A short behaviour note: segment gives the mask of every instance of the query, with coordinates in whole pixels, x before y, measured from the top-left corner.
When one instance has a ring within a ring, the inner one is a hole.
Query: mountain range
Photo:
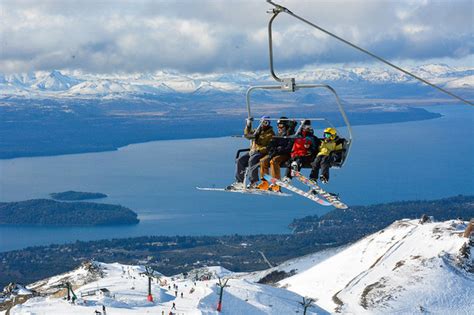
[[[243,93],[251,84],[271,84],[276,83],[267,72],[246,72],[203,74],[184,74],[174,71],[159,71],[152,73],[122,74],[88,74],[77,71],[61,70],[54,70],[50,72],[39,71],[30,73],[12,74],[0,74],[0,98],[71,98],[104,98],[157,97],[173,94],[182,94],[205,95],[209,93]],[[356,86],[360,88],[366,88],[370,86],[391,85],[421,85],[415,79],[396,71],[377,68],[360,67],[350,68],[315,68],[283,73],[280,77],[295,77],[297,83],[321,83],[339,86]],[[452,89],[468,90],[474,88],[474,68],[462,67],[453,67],[442,64],[430,64],[408,69],[413,73],[440,86]]]

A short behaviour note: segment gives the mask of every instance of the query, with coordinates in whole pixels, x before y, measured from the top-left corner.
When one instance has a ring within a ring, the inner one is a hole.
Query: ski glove
[[[246,121],[246,126],[250,127],[252,124],[253,118],[251,117],[249,118],[247,118]]]

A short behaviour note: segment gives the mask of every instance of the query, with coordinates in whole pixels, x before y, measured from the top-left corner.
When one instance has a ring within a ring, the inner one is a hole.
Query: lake
[[[126,206],[137,212],[141,222],[135,226],[68,227],[0,226],[0,252],[34,245],[149,235],[217,235],[230,234],[289,233],[288,224],[295,218],[324,213],[332,209],[320,206],[299,196],[285,197],[274,197],[199,191],[194,187],[222,187],[234,181],[234,151],[249,144],[243,139],[226,137],[219,138],[149,142],[127,146],[117,151],[47,157],[21,158],[0,161],[0,201],[16,201],[37,198],[48,198],[50,193],[71,190],[106,193],[109,197],[98,201]],[[326,186],[328,190],[340,193],[342,200],[350,205],[363,205],[394,201],[420,199],[434,199],[460,194],[474,194],[474,111],[468,106],[430,106],[428,110],[441,113],[444,117],[430,120],[354,127],[354,142],[349,159],[342,170],[332,170],[331,183]]]

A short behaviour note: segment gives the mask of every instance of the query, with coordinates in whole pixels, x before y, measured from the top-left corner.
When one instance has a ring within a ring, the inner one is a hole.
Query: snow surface
[[[291,260],[270,269],[251,273],[234,273],[219,266],[202,268],[171,277],[161,276],[160,282],[153,280],[152,291],[154,302],[146,301],[148,279],[140,274],[146,269],[141,266],[95,263],[102,271],[103,276],[93,278],[85,267],[32,284],[27,288],[50,293],[47,297],[33,297],[22,305],[15,306],[9,314],[93,314],[95,310],[101,311],[104,304],[108,314],[167,314],[171,311],[175,314],[219,314],[216,310],[218,295],[217,277],[229,280],[224,291],[222,314],[303,314],[301,303],[304,296],[316,300],[306,314],[329,314],[337,311],[343,314],[410,314],[419,313],[442,314],[471,314],[474,303],[474,275],[463,269],[458,250],[469,240],[461,237],[467,222],[453,221],[420,224],[415,220],[401,220],[378,232],[368,236],[353,244],[316,253]],[[56,285],[66,280],[72,283],[78,299],[74,306],[63,298],[65,292],[52,294]],[[294,274],[273,286],[256,283],[263,277],[274,271],[283,271]],[[110,290],[110,296],[101,296],[95,293],[102,288]],[[171,310],[174,302],[177,310]]]
[[[11,310],[11,314],[93,314],[94,310],[101,311],[103,304],[107,310],[107,314],[162,314],[162,310],[168,315],[171,310],[175,314],[219,314],[216,310],[218,298],[217,276],[229,277],[228,287],[224,290],[222,314],[294,314],[303,308],[298,304],[303,300],[300,296],[293,292],[265,285],[260,285],[244,279],[233,279],[233,273],[221,267],[212,267],[206,268],[205,272],[212,275],[212,279],[195,281],[189,278],[185,279],[180,275],[173,277],[161,277],[161,286],[154,281],[152,287],[153,303],[146,300],[148,279],[139,274],[144,271],[144,267],[118,264],[104,264],[99,264],[105,270],[105,277],[74,289],[78,299],[74,305],[62,298],[56,297],[38,297],[32,298],[22,305],[17,305]],[[85,277],[84,270],[80,268],[70,273],[54,277],[46,282],[50,285],[57,284],[61,278],[73,278],[77,281]],[[111,293],[111,297],[102,297],[98,295],[92,295],[81,297],[81,293],[88,294],[101,288],[107,288]],[[327,314],[323,310],[313,306],[306,314]],[[176,310],[171,309],[174,302],[176,306]],[[173,285],[178,285],[177,291]]]
[[[306,271],[281,281],[280,285],[292,291],[318,299],[318,305],[331,312],[337,309],[343,313],[366,314],[398,313],[405,314],[418,313],[422,310],[437,314],[472,314],[474,302],[474,275],[457,269],[452,260],[466,240],[460,236],[465,226],[454,221],[420,224],[416,221],[398,221],[388,228],[367,237],[338,253],[316,264]]]

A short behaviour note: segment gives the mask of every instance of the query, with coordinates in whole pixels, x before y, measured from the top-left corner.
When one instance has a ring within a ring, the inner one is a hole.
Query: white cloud
[[[0,5],[0,72],[63,69],[97,72],[137,72],[173,69],[188,72],[210,72],[218,70],[249,70],[264,69],[268,66],[267,22],[270,16],[265,12],[271,6],[263,1],[240,0],[220,1],[211,0],[195,1],[186,0],[176,1],[124,1],[100,0],[67,1],[47,0],[35,1],[1,0]],[[463,58],[473,54],[472,24],[473,1],[469,0],[441,1],[418,0],[384,1],[373,0],[297,1],[282,0],[281,4],[287,6],[295,13],[347,39],[389,59],[406,60],[422,60],[434,58]],[[282,13],[274,23],[275,63],[280,69],[301,67],[311,63],[367,62],[368,58],[322,33]]]
[[[432,31],[432,28],[427,26],[411,24],[408,24],[402,27],[402,28],[405,33],[409,35],[424,34],[422,33],[427,34]]]

